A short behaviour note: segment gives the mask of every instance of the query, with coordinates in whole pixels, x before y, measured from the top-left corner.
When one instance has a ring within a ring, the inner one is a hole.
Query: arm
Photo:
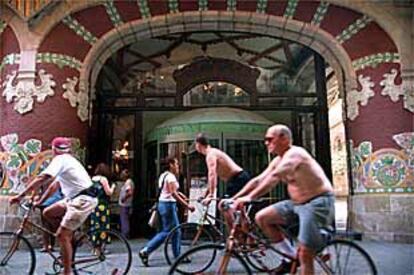
[[[250,181],[254,181],[255,185],[252,183],[251,185],[255,187],[251,189],[249,193],[241,194],[246,197],[246,200],[250,200],[259,197],[264,194],[268,193],[277,183],[279,183],[280,179],[275,172],[275,171],[281,162],[281,157],[277,157],[272,160],[268,167],[265,171],[257,177]],[[242,196],[236,193],[237,199]],[[241,193],[242,189],[239,193]]]
[[[259,183],[263,181],[263,179],[267,177],[267,176],[271,171],[271,166],[269,163],[269,166],[260,174],[254,178],[249,181],[241,190],[232,197],[233,200],[246,195],[256,188],[259,184]]]
[[[114,191],[116,186],[113,184],[110,188],[108,180],[106,177],[101,177],[100,183],[101,183],[105,192],[105,193],[107,196],[111,196],[112,195]]]
[[[127,186],[124,198],[123,197],[123,202],[124,202],[129,199],[129,198],[133,196],[134,192],[134,188],[132,184],[128,181],[133,181],[131,180],[129,178],[125,184],[127,184]]]
[[[178,192],[174,182],[166,182],[168,191],[179,203],[192,211],[194,211],[194,207],[189,204],[184,198],[185,197],[182,193]]]
[[[215,193],[217,185],[217,157],[214,155],[211,154],[206,157],[206,162],[208,170],[208,194],[206,191],[206,196],[213,197]]]
[[[40,205],[41,204],[54,193],[60,188],[60,183],[57,181],[55,181],[51,183],[38,201],[36,201],[36,205]]]
[[[285,154],[279,164],[275,169],[274,172],[277,177],[282,178],[287,175],[292,175],[295,170],[297,166],[301,161],[302,159],[302,155],[301,151],[295,148],[296,149],[291,149],[285,153]]]
[[[35,189],[38,189],[42,184],[47,183],[48,183],[54,179],[53,177],[47,174],[41,174],[37,176],[36,177],[36,178],[30,182],[26,188],[19,194],[10,198],[10,203],[16,203],[20,201],[27,193]]]

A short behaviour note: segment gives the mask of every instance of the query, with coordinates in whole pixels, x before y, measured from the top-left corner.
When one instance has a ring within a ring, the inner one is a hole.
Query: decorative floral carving
[[[402,86],[398,86],[394,84],[394,82],[398,72],[396,69],[392,69],[390,73],[386,73],[384,74],[384,78],[380,83],[381,86],[384,87],[381,92],[381,95],[387,96],[388,95],[391,99],[393,102],[397,102],[399,100],[399,96],[404,94],[404,92],[402,88]]]
[[[17,75],[17,71],[14,71],[10,74],[6,76],[6,79],[3,84],[4,89],[2,94],[6,99],[7,103],[15,102],[14,109],[21,114],[27,113],[33,109],[33,104],[34,102],[33,97],[37,97],[37,102],[41,103],[44,102],[47,96],[53,96],[54,92],[53,87],[55,87],[56,82],[52,80],[52,74],[47,74],[44,70],[40,70],[38,74],[41,81],[41,83],[38,87],[34,82],[34,78],[30,77],[19,78]],[[13,83],[16,79],[17,84],[13,86]]]
[[[414,112],[414,81],[406,80],[403,81],[402,85],[396,85],[395,82],[398,72],[396,69],[391,69],[391,73],[384,73],[383,80],[379,83],[383,88],[380,95],[389,96],[393,102],[397,102],[402,94],[404,102],[404,108],[408,109],[409,111]]]
[[[78,82],[78,78],[76,77],[71,78],[67,78],[66,81],[62,86],[65,91],[62,96],[64,97],[62,98],[68,99],[71,106],[73,107],[77,107],[78,111],[77,112],[78,117],[83,121],[89,120],[88,119],[88,104],[89,98],[87,93],[83,89],[79,89],[79,92],[76,91],[76,86]]]
[[[347,105],[348,110],[347,115],[350,120],[354,120],[359,114],[359,108],[358,104],[359,102],[361,106],[366,106],[369,98],[374,97],[375,93],[372,88],[375,86],[374,82],[372,82],[370,77],[364,77],[363,75],[359,75],[358,78],[359,82],[362,86],[362,90],[361,91],[357,91],[356,89],[350,91],[347,95]]]

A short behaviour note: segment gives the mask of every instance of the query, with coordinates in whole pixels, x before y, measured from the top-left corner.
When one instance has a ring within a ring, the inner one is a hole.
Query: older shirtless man
[[[266,133],[265,142],[268,152],[277,155],[260,175],[254,178],[238,193],[233,197],[236,207],[267,193],[276,185],[282,181],[287,184],[290,200],[282,201],[267,207],[258,212],[256,216],[256,222],[266,235],[285,253],[295,256],[295,251],[279,230],[278,225],[288,224],[293,222],[295,218],[299,217],[299,233],[298,237],[299,243],[298,255],[301,266],[301,274],[314,274],[313,260],[315,253],[323,247],[324,241],[319,231],[321,227],[331,226],[334,218],[334,196],[331,184],[320,165],[304,148],[292,145],[292,135],[290,130],[287,126],[279,124],[270,127]],[[277,269],[275,274],[283,274],[290,272],[291,262],[284,261]]]
[[[200,133],[196,135],[195,146],[196,151],[206,156],[206,162],[208,170],[208,189],[202,204],[208,204],[214,196],[217,186],[217,178],[219,178],[225,182],[226,182],[226,195],[230,197],[234,195],[243,188],[250,178],[249,174],[233,161],[227,154],[220,150],[212,147],[209,143],[208,138],[204,134]]]

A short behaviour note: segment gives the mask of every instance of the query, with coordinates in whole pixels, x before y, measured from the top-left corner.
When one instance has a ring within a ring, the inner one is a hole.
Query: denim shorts
[[[298,241],[307,247],[317,252],[323,248],[326,243],[326,241],[320,233],[320,228],[329,228],[333,226],[335,209],[334,208],[335,198],[333,193],[329,192],[320,195],[302,204],[295,204],[290,200],[281,201],[273,205],[277,212],[285,219],[286,225],[296,224],[299,218],[299,228]]]

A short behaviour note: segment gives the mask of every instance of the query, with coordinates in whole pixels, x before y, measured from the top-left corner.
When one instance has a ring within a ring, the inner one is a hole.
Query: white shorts
[[[67,209],[61,221],[60,226],[70,230],[74,231],[80,227],[95,209],[98,203],[98,199],[85,195],[81,195],[73,199],[64,199],[55,203],[61,204]]]

